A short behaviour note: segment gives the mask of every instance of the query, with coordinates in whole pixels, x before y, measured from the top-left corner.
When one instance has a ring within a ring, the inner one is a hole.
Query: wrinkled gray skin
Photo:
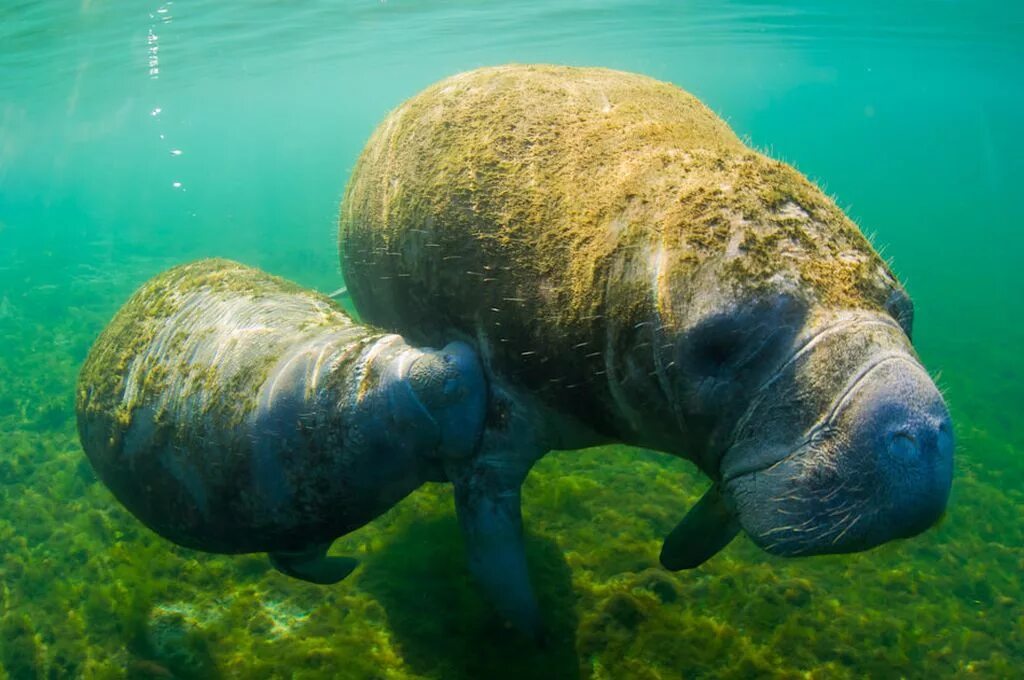
[[[399,337],[356,324],[329,300],[252,269],[231,262],[211,260],[176,268],[151,280],[126,305],[95,344],[84,367],[79,385],[78,420],[81,442],[98,475],[128,509],[157,533],[183,546],[219,553],[268,552],[276,569],[295,577],[319,583],[336,582],[356,567],[351,558],[325,556],[332,540],[369,522],[426,481],[445,478],[442,468],[456,468],[476,450],[483,424],[485,389],[478,359],[468,347],[455,342],[438,351],[413,349]]]

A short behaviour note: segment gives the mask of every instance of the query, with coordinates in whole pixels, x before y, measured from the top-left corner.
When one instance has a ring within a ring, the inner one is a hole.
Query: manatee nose
[[[875,491],[883,511],[878,518],[888,524],[892,537],[908,537],[921,532],[938,520],[945,508],[951,484],[954,442],[949,414],[940,394],[927,374],[917,363],[908,359],[891,361],[874,368],[865,379],[855,398],[858,403],[854,440],[869,465],[873,465],[878,486]]]
[[[944,405],[939,404],[925,412],[908,412],[901,417],[899,422],[891,426],[886,439],[885,451],[879,465],[887,474],[890,490],[890,501],[899,511],[894,518],[893,529],[898,537],[908,537],[924,531],[940,517],[947,503],[953,447],[953,439],[949,417]]]
[[[895,460],[902,460],[909,464],[917,460],[926,461],[952,457],[953,441],[949,415],[945,414],[942,418],[929,420],[938,420],[937,424],[933,422],[922,422],[896,425],[886,439],[888,454]]]

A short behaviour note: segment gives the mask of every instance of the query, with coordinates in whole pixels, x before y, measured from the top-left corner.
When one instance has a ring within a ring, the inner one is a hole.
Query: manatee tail
[[[660,557],[663,567],[673,571],[695,568],[705,562],[727,546],[738,533],[740,529],[739,523],[732,512],[726,506],[718,484],[711,487],[700,500],[684,517],[665,539]]]
[[[276,552],[267,554],[272,566],[280,572],[291,577],[313,583],[325,585],[337,583],[349,575],[359,563],[356,559],[348,557],[331,557],[326,554],[331,543],[314,545],[305,550],[292,552]]]

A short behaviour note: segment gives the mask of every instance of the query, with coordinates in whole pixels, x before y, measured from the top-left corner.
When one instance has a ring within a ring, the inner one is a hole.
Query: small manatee
[[[254,269],[223,260],[206,260],[169,270],[148,282],[128,301],[94,345],[81,371],[76,398],[81,443],[99,477],[128,509],[157,533],[183,546],[219,553],[268,552],[280,572],[319,584],[342,580],[356,565],[352,558],[326,556],[331,541],[371,521],[426,481],[443,479],[445,459],[462,460],[473,452],[482,433],[486,394],[480,365],[470,348],[456,342],[438,351],[413,349],[399,337],[356,324],[331,300]],[[423,374],[438,378],[421,385]]]

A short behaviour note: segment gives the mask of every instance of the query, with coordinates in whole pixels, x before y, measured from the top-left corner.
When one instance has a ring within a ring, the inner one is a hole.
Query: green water
[[[630,2],[551,0],[547,2],[165,2],[14,2],[0,8],[0,677],[338,677],[343,678],[1018,677],[1024,665],[1024,356],[1024,295],[1020,260],[1024,247],[1024,136],[1024,5],[1000,2]],[[341,585],[325,588],[285,579],[258,556],[223,558],[177,548],[148,532],[97,482],[78,445],[72,404],[75,375],[94,337],[137,285],[170,265],[210,255],[234,258],[327,292],[341,285],[335,246],[336,205],[358,152],[385,112],[430,83],[458,71],[511,61],[598,65],[640,72],[680,85],[700,97],[755,146],[793,164],[827,188],[891,260],[916,303],[915,345],[947,395],[959,437],[953,497],[946,520],[925,535],[856,555],[787,560],[767,556],[743,538],[693,573],[670,574],[656,564],[661,540],[706,485],[687,464],[657,454],[620,448],[548,455],[533,471],[523,494],[530,560],[551,629],[550,645],[539,650],[501,626],[468,579],[448,487],[429,485],[373,524],[338,542],[364,565]]]

